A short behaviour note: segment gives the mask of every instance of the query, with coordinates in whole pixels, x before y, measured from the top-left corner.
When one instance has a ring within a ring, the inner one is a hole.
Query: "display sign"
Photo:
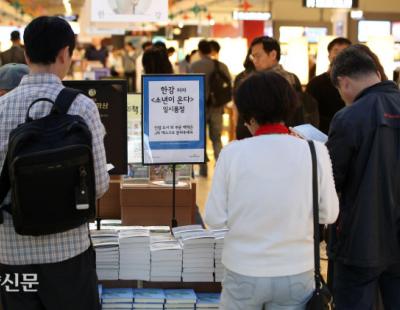
[[[142,75],[142,82],[143,95],[142,100],[142,118],[143,164],[201,163],[205,163],[205,79],[204,75]]]
[[[142,102],[141,98],[141,94],[128,94],[127,107],[127,111],[128,119],[127,117],[128,143],[128,163],[133,164],[142,163],[142,129],[141,123],[142,119],[141,106]]]
[[[353,8],[357,8],[358,6],[358,0],[303,0],[303,6],[309,8],[348,8],[346,9]]]
[[[91,5],[91,21],[94,22],[164,22],[168,20],[168,0],[92,0]]]
[[[271,18],[271,13],[269,12],[264,12],[244,11],[234,11],[233,14],[233,19],[236,20],[265,20],[263,21],[270,20]]]
[[[127,174],[127,85],[126,80],[112,80],[90,81],[83,81],[62,81],[65,86],[81,90],[85,95],[94,100],[99,110],[101,120],[106,130],[106,135],[104,141],[106,153],[107,163],[113,165],[114,167],[109,174],[122,175]]]

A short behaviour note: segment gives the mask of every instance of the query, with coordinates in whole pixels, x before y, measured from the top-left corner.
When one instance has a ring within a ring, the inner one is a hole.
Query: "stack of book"
[[[190,225],[188,226],[184,226],[173,228],[174,236],[178,239],[182,246],[183,250],[182,277],[183,282],[214,282],[214,235],[209,231],[204,229],[199,225]]]
[[[99,300],[101,304],[102,297],[102,293],[103,289],[102,284],[98,284],[98,288]]]
[[[133,305],[133,309],[163,309],[164,304],[165,300],[165,295],[163,290],[161,289],[142,288],[140,289],[134,289],[133,292],[134,301]]]
[[[144,280],[148,281],[150,278],[150,232],[147,228],[141,227],[130,227],[132,228],[120,230],[119,235],[120,253],[119,268],[120,266],[119,275],[119,279],[126,280]]]
[[[224,244],[224,240],[225,236],[228,231],[228,229],[224,228],[226,229],[217,229],[210,231],[214,234],[215,240],[214,260],[215,268],[214,272],[215,278],[215,282],[221,282],[224,276],[224,270],[225,270],[221,260],[222,260],[222,252]]]
[[[220,295],[219,293],[196,293],[197,296],[196,309],[219,309]]]
[[[132,309],[133,301],[133,288],[104,288],[102,295],[102,309],[104,310],[111,309],[109,310],[120,309]]]
[[[172,309],[187,310],[191,310],[195,309],[195,307],[197,299],[195,292],[191,289],[167,289],[165,290],[164,291],[166,300],[164,308],[166,310]]]
[[[118,280],[119,270],[119,248],[118,231],[111,229],[106,230],[90,230],[93,245],[96,252],[96,261],[97,273],[99,280]]]
[[[150,280],[155,282],[159,281],[170,282],[181,282],[182,262],[182,248],[179,242],[171,235],[158,235],[156,236],[151,236],[151,243],[150,247],[151,255],[151,273]]]

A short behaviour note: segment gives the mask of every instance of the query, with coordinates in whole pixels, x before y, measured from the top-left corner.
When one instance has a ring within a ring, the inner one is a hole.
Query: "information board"
[[[83,80],[81,81],[62,81],[65,86],[81,90],[84,94],[95,102],[99,110],[101,120],[106,130],[106,135],[104,141],[106,153],[107,163],[111,164],[115,167],[109,171],[111,175],[123,175],[127,173],[127,88],[127,84],[126,80]]]
[[[142,88],[143,92],[142,103],[142,120],[143,164],[202,163],[205,163],[205,75],[142,75]]]

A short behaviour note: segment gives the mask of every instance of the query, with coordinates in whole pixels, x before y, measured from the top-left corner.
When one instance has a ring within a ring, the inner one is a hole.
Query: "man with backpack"
[[[231,81],[231,77],[228,69],[226,65],[218,60],[214,60],[211,58],[212,48],[210,42],[205,40],[201,40],[198,45],[198,48],[201,59],[191,64],[190,69],[190,73],[202,73],[206,75],[206,121],[209,128],[209,135],[212,142],[215,160],[217,160],[222,147],[221,136],[223,125],[223,120],[222,116],[224,111],[224,106],[232,99]],[[207,177],[207,164],[205,164],[200,166],[200,175]]]
[[[24,76],[19,86],[0,98],[0,166],[2,170],[1,186],[0,190],[4,193],[4,175],[9,174],[10,190],[1,204],[0,215],[0,287],[1,299],[4,310],[75,309],[100,310],[95,263],[95,254],[91,244],[87,221],[78,214],[93,207],[93,200],[102,196],[108,188],[109,178],[106,167],[106,159],[103,141],[105,132],[95,103],[83,95],[66,91],[61,82],[67,73],[70,66],[72,53],[75,47],[75,36],[69,24],[61,18],[41,16],[35,19],[27,26],[24,35],[27,62],[31,73]],[[43,152],[28,153],[24,156],[12,157],[19,150],[12,147],[18,144],[20,148],[27,146],[40,147],[34,143],[43,138],[36,132],[43,131],[48,135],[49,143],[66,146],[64,155],[55,149],[46,152],[48,161],[43,161]],[[69,122],[65,132],[65,139],[61,138],[53,141],[50,133],[37,125],[36,130],[32,130],[30,138],[20,136],[26,139],[26,145],[19,145],[12,137],[25,130],[27,125],[38,124],[43,120],[54,127],[54,134],[58,134],[65,122]],[[68,223],[63,227],[52,226],[52,217],[62,220],[58,214],[64,212],[65,200],[73,203],[73,210],[66,210],[76,215],[75,224]],[[29,216],[34,217],[44,209],[36,201],[46,202],[46,198],[53,200],[60,196],[60,201],[51,205],[44,214],[43,223],[50,225],[41,227],[29,221]],[[65,181],[64,186],[41,188],[37,185],[44,184],[47,175],[50,180],[55,174],[59,176],[57,185]],[[29,186],[38,191],[31,196],[19,194],[23,189],[29,192]],[[80,139],[81,144],[67,145],[71,138]],[[78,158],[75,153],[85,148],[89,153],[81,153]],[[16,210],[25,210],[29,215],[16,213]],[[26,208],[29,201],[33,202],[31,208]],[[16,188],[16,184],[22,184],[22,188]],[[15,164],[25,164],[24,168]],[[69,172],[78,164],[76,170]],[[16,228],[15,223],[23,225]],[[57,128],[57,120],[61,120]],[[27,187],[27,179],[31,182]],[[23,205],[25,209],[18,209]]]

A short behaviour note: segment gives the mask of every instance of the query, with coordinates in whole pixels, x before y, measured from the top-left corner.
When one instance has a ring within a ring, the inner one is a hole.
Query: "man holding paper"
[[[400,93],[396,85],[390,81],[381,82],[381,76],[373,59],[364,52],[354,47],[349,47],[337,56],[332,66],[331,77],[333,83],[348,106],[337,113],[332,121],[327,145],[331,155],[337,192],[341,194],[339,219],[333,228],[329,255],[334,261],[334,293],[336,308],[340,310],[372,309],[376,299],[375,288],[380,288],[385,309],[400,309],[400,189],[399,185],[400,169],[399,143],[400,139]]]

